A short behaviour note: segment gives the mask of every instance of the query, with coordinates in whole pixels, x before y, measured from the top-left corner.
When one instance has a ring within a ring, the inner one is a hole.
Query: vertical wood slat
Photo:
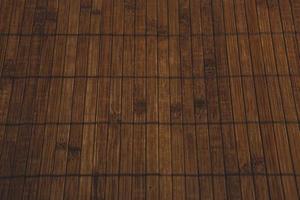
[[[159,125],[147,125],[146,149],[146,161],[147,159],[146,172],[149,173],[154,174],[160,172],[159,160],[159,139],[161,134],[159,134]],[[147,117],[146,115],[147,121],[159,121],[159,91],[158,86],[159,84],[157,78],[152,78],[147,80],[146,84],[147,86],[147,90],[146,94],[147,98]],[[152,36],[147,38],[146,45],[147,43],[147,49],[146,76],[159,76],[158,65],[158,37]],[[153,199],[158,199],[159,195],[160,177],[154,176],[146,176],[146,198]],[[154,31],[156,27],[152,29]],[[149,29],[146,30],[149,31]]]

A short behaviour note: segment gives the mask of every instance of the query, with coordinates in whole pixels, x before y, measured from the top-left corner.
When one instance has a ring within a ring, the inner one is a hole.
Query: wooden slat
[[[5,123],[7,119],[9,107],[11,95],[12,94],[13,82],[12,80],[8,80],[2,79],[0,85],[0,94],[1,98],[0,105],[0,121],[1,123]],[[4,139],[4,135],[1,135],[1,139],[3,140]]]
[[[127,34],[133,34],[135,31],[135,7],[136,1],[134,0],[127,0],[125,1],[124,2],[124,33]],[[149,2],[151,1],[146,1]]]
[[[183,174],[185,173],[184,144],[183,140],[184,136],[183,131],[183,127],[180,125],[171,125],[171,139],[172,145],[171,143],[172,153],[172,173]],[[170,79],[170,119],[172,123],[182,123],[182,85],[180,79]],[[169,37],[169,67],[171,77],[180,77],[181,73],[180,66],[180,55],[179,42],[179,38],[173,38]],[[172,185],[173,187],[173,197],[180,199],[185,199],[186,196],[185,177],[173,177]]]
[[[159,135],[160,137],[159,131],[159,127],[156,123],[152,125],[147,125],[146,150],[146,161],[147,159],[146,172],[152,174],[159,173]],[[147,79],[147,94],[146,92],[147,98],[147,121],[154,121],[154,122],[159,120],[159,106],[158,81],[156,78]],[[146,75],[150,77],[153,76],[157,76],[160,74],[158,70],[158,38],[153,36],[147,38],[147,59],[146,63],[147,69]],[[153,199],[158,199],[159,195],[160,177],[156,176],[148,176],[146,182],[147,186],[146,187],[146,198]]]
[[[18,36],[14,37],[9,37],[7,43],[6,52],[4,60],[4,64],[2,68],[2,75],[10,75],[14,74],[17,69],[17,65],[23,61],[24,60],[18,61],[17,56],[19,59],[18,53],[19,55],[21,51],[22,53],[22,48],[19,52],[19,45],[20,38],[21,37]],[[11,15],[10,26],[9,31],[7,32],[14,33],[20,33],[23,31],[22,27],[23,17],[25,17],[24,12],[25,4],[26,0],[21,0],[23,1],[19,2],[19,6],[16,7],[17,2],[12,2],[13,6],[13,11]],[[28,52],[29,51],[23,51],[23,55],[24,54]],[[30,25],[28,28],[30,29]]]
[[[132,173],[142,174],[145,172],[146,166],[146,152],[145,148],[146,140],[146,125],[140,124],[133,127],[133,166]],[[133,94],[133,118],[134,122],[139,122],[143,123],[146,119],[146,79],[134,79]],[[134,76],[145,76],[146,72],[146,42],[145,38],[141,37],[134,37]],[[144,34],[146,25],[146,2],[141,0],[137,0],[135,3],[135,21],[134,34]],[[145,199],[146,195],[146,176],[137,176],[133,177],[132,184],[132,198]]]
[[[96,129],[95,135],[94,158],[94,173],[106,173],[107,153],[108,124],[97,124]],[[107,121],[109,118],[109,100],[110,80],[106,78],[102,79],[98,79],[97,81],[98,87],[97,102],[97,106],[96,121]],[[99,69],[98,74],[101,75],[106,75],[106,76],[110,74],[111,52],[111,37],[104,36],[100,38],[100,42]],[[106,181],[105,177],[96,177],[93,179],[92,198],[105,198],[105,185]]]
[[[164,174],[169,174],[172,172],[171,153],[171,137],[170,126],[166,125],[159,125],[158,129],[159,141],[158,145],[159,157],[159,173]],[[158,80],[158,106],[159,114],[158,118],[160,123],[170,122],[170,82],[167,78],[162,80]],[[159,37],[157,46],[158,48],[158,64],[157,64],[159,76],[169,76],[169,63],[168,54],[169,50],[168,45],[168,37]],[[171,177],[160,177],[159,185],[160,199],[168,199],[172,198],[172,181]],[[162,22],[162,27],[160,27],[158,31],[163,31],[164,27],[165,27]]]
[[[132,168],[133,146],[133,125],[121,125],[120,140],[120,172],[125,174],[132,173]],[[122,102],[121,119],[124,121],[133,121],[133,87],[134,79],[123,79],[122,84]],[[123,63],[122,67],[124,76],[134,76],[134,38],[130,36],[129,37],[125,36],[124,39],[124,44],[123,48],[124,50],[123,59]],[[131,199],[132,183],[132,177],[119,177],[119,198],[121,197],[127,199]]]
[[[157,34],[159,34],[163,35],[168,34],[169,29],[168,24],[168,1],[166,0],[160,0],[162,1],[158,1],[157,6]]]
[[[185,169],[185,174],[197,174],[198,169],[197,156],[197,140],[195,132],[195,126],[186,125],[188,126],[183,126],[184,139],[183,137],[184,145]],[[182,113],[183,111],[182,120],[183,123],[189,122],[193,123],[195,122],[194,103],[194,91],[193,93],[194,84],[192,80],[188,79],[181,79],[182,91]],[[182,36],[179,38],[180,56],[181,77],[192,77],[193,72],[192,67],[193,67],[192,63],[191,48],[191,38],[187,36]],[[199,198],[199,182],[198,178],[194,177],[186,177],[186,198]],[[180,24],[181,31],[188,33],[187,26],[186,21],[184,25]],[[186,20],[190,16],[181,16]],[[189,13],[180,13],[180,15],[184,15]]]
[[[145,171],[146,164],[145,157],[146,153],[145,146],[146,140],[145,142],[146,136],[146,126],[141,123],[145,122],[146,116],[146,80],[140,78],[138,79],[134,79],[133,94],[133,108],[134,122],[140,122],[141,124],[134,125],[133,140],[133,166],[132,173],[143,174]],[[135,69],[134,74],[136,76],[145,76],[146,71],[145,68],[145,58],[146,54],[145,49],[145,38],[135,37],[135,56],[134,65]],[[144,199],[146,194],[146,176],[134,176],[132,184],[132,198]]]
[[[15,58],[16,58],[17,48],[17,37],[7,37],[3,36],[2,38],[1,36],[1,48],[0,67],[1,75],[6,73],[11,69],[9,68],[14,68],[13,59],[12,61],[10,57],[11,55]],[[15,2],[13,1],[2,1],[1,4],[0,29],[1,33],[9,33],[10,31],[11,24],[13,24],[13,20],[15,16],[15,8],[14,10]],[[22,4],[24,7],[24,1],[20,3],[20,8],[22,8]],[[18,14],[20,14],[19,11]],[[12,31],[14,31],[13,28]],[[10,52],[7,51],[10,50]]]
[[[146,26],[147,34],[157,34],[158,24],[158,12],[157,5],[158,1],[154,0],[150,0],[145,2],[147,3],[146,7],[147,11],[146,9],[147,14],[146,19]]]
[[[134,18],[135,34],[145,34],[146,32],[146,4],[147,6],[146,1],[142,0],[135,0],[135,7],[130,8],[133,9],[135,15]],[[132,4],[133,6],[133,3]]]
[[[119,172],[120,154],[120,140],[121,126],[118,122],[122,119],[121,116],[122,106],[121,102],[122,98],[122,79],[112,79],[110,85],[110,97],[109,116],[109,120],[111,123],[109,126],[107,144],[107,159],[106,172],[111,174],[115,174]],[[111,72],[111,76],[122,76],[123,64],[122,66],[123,54],[123,37],[115,37],[112,42],[112,55]],[[106,198],[113,199],[118,199],[118,177],[106,177]]]

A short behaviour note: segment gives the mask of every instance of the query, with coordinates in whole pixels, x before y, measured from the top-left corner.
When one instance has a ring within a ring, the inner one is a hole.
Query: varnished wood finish
[[[193,199],[282,199],[295,200],[300,198],[300,131],[299,127],[300,107],[300,0],[0,0],[0,199]]]

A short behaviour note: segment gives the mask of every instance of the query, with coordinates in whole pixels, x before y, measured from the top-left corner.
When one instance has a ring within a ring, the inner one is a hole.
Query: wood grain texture
[[[300,3],[296,0],[211,0],[205,1],[187,0],[0,0],[0,199],[226,199],[300,199],[300,44]]]

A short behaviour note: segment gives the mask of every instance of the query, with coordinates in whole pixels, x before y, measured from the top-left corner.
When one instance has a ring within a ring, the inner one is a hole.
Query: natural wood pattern
[[[300,199],[300,194],[300,33],[300,4],[297,0],[112,0],[0,0],[0,199],[213,199]]]

